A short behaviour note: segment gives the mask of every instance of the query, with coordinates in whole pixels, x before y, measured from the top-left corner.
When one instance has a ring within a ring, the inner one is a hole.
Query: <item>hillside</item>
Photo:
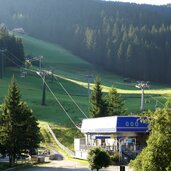
[[[25,78],[21,77],[21,73],[19,68],[13,69],[15,68],[6,68],[4,76],[0,81],[0,85],[1,89],[0,98],[1,104],[4,97],[7,93],[8,85],[11,78],[13,74],[14,74],[21,89],[23,97],[23,99],[27,101],[29,105],[33,110],[35,115],[40,121],[44,121],[53,124],[72,125],[65,114],[47,88],[46,102],[46,106],[41,106],[42,94],[42,81],[40,77],[34,72],[28,71]],[[48,69],[53,63],[55,67],[55,72],[59,74],[58,70],[67,68],[67,64],[72,67],[68,67],[68,73],[74,72],[72,68],[75,66],[82,67],[80,66],[86,67],[88,64],[78,58],[67,51],[55,45],[48,43],[29,37],[22,37],[24,44],[25,52],[31,54],[35,56],[39,54],[44,55],[43,62],[43,67]],[[76,87],[74,83],[68,81],[58,77],[58,80],[51,83],[51,78],[47,76],[47,82],[50,87],[60,100],[65,107],[67,111],[71,114],[73,119],[77,122],[80,122],[80,118],[84,117],[75,107],[73,103],[68,97],[64,90],[63,90],[59,84],[59,81],[67,89],[72,93],[74,99],[87,114],[87,104],[88,100],[86,95],[87,92],[85,88],[78,85]],[[72,56],[72,62],[70,59]]]
[[[118,73],[126,77],[130,77],[141,80],[147,80],[159,82],[171,83],[170,77],[171,71],[171,35],[171,20],[170,22],[171,8],[168,6],[161,6],[141,5],[125,3],[97,1],[98,0],[49,0],[51,1],[45,0],[5,0],[7,1],[0,0],[0,22],[4,22],[10,29],[17,27],[24,27],[25,32],[35,37],[59,44],[73,53],[98,66],[114,73]]]
[[[124,78],[94,67],[90,64],[82,60],[68,51],[55,44],[49,43],[29,36],[17,35],[23,40],[24,47],[26,54],[31,54],[32,56],[36,56],[43,55],[43,68],[48,69],[54,68],[54,72],[58,79],[52,82],[50,77],[47,77],[47,83],[53,92],[59,100],[75,123],[79,124],[85,116],[80,112],[76,106],[63,89],[60,84],[62,84],[82,110],[88,115],[89,101],[87,94],[87,80],[85,75],[90,74],[94,75],[91,81],[91,90],[93,86],[93,81],[96,75],[100,75],[102,80],[103,90],[104,93],[107,92],[112,85],[116,87],[118,91],[121,95],[124,100],[126,109],[127,109],[127,114],[133,113],[136,114],[139,112],[140,102],[140,91],[135,88],[136,81],[132,80],[132,83],[123,83]],[[75,131],[73,124],[59,105],[48,89],[47,88],[46,101],[46,105],[44,106],[41,105],[42,95],[42,81],[40,77],[34,72],[28,71],[25,78],[20,77],[21,73],[19,68],[6,68],[4,77],[0,81],[0,103],[2,103],[4,97],[7,93],[8,84],[13,74],[14,74],[21,89],[22,95],[22,99],[25,100],[32,109],[34,114],[39,121],[47,123],[53,125],[53,129],[58,137],[61,138],[60,135],[66,134],[65,139],[60,139],[63,143],[72,149],[73,140],[72,138],[78,135],[78,131],[75,135]],[[155,107],[163,107],[164,104],[167,98],[171,96],[171,90],[169,86],[165,85],[160,85],[151,83],[150,89],[145,91],[146,96],[145,97],[146,101],[145,106],[146,109],[155,109]],[[66,140],[67,137],[70,141]]]
[[[95,78],[98,74],[101,77],[103,86],[103,91],[107,92],[112,85],[117,88],[119,92],[125,100],[125,105],[129,112],[138,112],[140,103],[140,91],[135,87],[136,81],[127,84],[123,82],[124,78],[94,67],[90,64],[82,60],[76,56],[58,46],[57,45],[33,38],[29,36],[21,36],[26,54],[30,54],[34,56],[40,55],[44,55],[43,62],[43,67],[47,69],[54,69],[54,73],[58,75],[59,80],[76,101],[83,109],[87,114],[88,110],[88,105],[89,101],[87,95],[87,79],[85,76],[90,73],[93,77],[91,80],[91,89]],[[28,74],[25,78],[21,78],[18,70],[11,70],[10,72],[6,72],[5,83],[3,80],[1,86],[7,89],[6,87],[7,81],[11,76],[14,71],[16,72],[17,79],[21,85],[22,89],[24,93],[23,97],[28,100],[33,107],[37,112],[38,117],[46,117],[42,120],[46,120],[49,115],[45,113],[49,113],[49,109],[52,110],[52,121],[59,120],[54,118],[53,113],[63,112],[57,104],[57,110],[50,108],[55,104],[56,104],[55,100],[48,91],[47,98],[47,106],[46,106],[41,110],[36,110],[43,106],[39,105],[41,101],[41,80],[38,76],[33,73]],[[150,102],[146,104],[146,108],[154,109],[156,102],[156,100],[159,101],[158,105],[162,107],[161,103],[165,102],[165,97],[170,96],[171,89],[166,85],[159,85],[151,83],[150,89],[145,91]],[[58,83],[58,80],[52,84],[49,77],[48,83],[52,89],[55,93],[66,106],[70,108],[72,115],[77,118],[77,121],[79,117],[83,117],[69,98]],[[1,96],[2,98],[5,93],[3,89]],[[45,114],[41,115],[42,110],[44,111]],[[34,92],[35,90],[35,96],[31,97]],[[67,118],[62,123],[66,122]]]

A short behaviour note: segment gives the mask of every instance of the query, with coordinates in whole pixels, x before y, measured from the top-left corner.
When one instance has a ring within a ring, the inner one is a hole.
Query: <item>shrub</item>
[[[88,154],[88,160],[90,167],[91,170],[96,169],[97,171],[99,170],[103,167],[108,167],[110,163],[111,159],[110,161],[110,157],[108,153],[103,149],[99,147],[97,147],[90,149],[90,150]]]
[[[117,150],[112,157],[111,155],[111,158],[112,164],[117,164],[119,161],[119,152]]]

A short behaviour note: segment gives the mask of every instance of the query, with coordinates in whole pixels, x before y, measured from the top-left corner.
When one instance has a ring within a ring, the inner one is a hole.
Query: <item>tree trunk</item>
[[[12,166],[12,155],[9,154],[9,165]]]
[[[9,164],[11,168],[14,164],[15,162],[15,154],[9,154]]]

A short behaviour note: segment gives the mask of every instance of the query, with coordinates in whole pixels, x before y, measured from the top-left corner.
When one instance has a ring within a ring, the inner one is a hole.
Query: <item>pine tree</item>
[[[107,115],[110,116],[118,115],[122,115],[126,112],[125,111],[123,108],[124,104],[122,98],[121,100],[120,94],[118,94],[116,89],[113,87],[112,87],[109,92],[107,96],[106,97],[107,111]]]
[[[106,109],[105,111],[106,106],[105,102],[102,96],[103,96],[102,91],[101,85],[101,81],[100,78],[97,77],[95,81],[95,85],[91,95],[90,102],[90,109],[89,113],[92,118],[93,116],[93,118],[106,116]]]
[[[8,94],[6,97],[2,106],[2,112],[0,115],[0,121],[1,125],[0,130],[0,142],[1,146],[6,148],[5,149],[5,153],[9,155],[9,162],[10,166],[14,165],[17,156],[21,154],[22,151],[24,151],[37,147],[40,141],[39,128],[35,118],[32,116],[32,112],[29,108],[25,103],[21,101],[21,96],[19,88],[18,88],[14,77],[13,76],[9,89]],[[4,151],[3,147],[3,151],[4,153]]]

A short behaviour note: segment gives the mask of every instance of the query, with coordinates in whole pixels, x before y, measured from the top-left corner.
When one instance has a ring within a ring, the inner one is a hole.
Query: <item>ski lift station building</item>
[[[103,148],[112,154],[116,151],[119,151],[120,156],[122,156],[122,154],[133,153],[131,154],[137,155],[142,149],[146,144],[146,140],[148,136],[148,125],[145,123],[141,122],[140,118],[135,116],[113,116],[109,117],[94,118],[86,119],[82,120],[81,131],[85,136],[85,138],[79,139],[74,139],[74,146],[75,156],[76,158],[87,159],[88,150],[94,147],[99,146]]]

